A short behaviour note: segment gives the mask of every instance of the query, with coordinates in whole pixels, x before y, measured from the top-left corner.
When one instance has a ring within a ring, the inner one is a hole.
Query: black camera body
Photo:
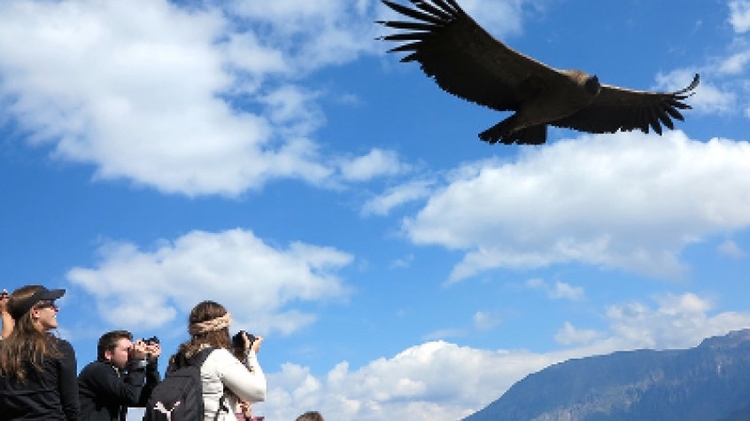
[[[256,339],[255,335],[247,333],[244,329],[235,334],[232,338],[232,345],[234,348],[243,349],[245,346],[243,335],[247,335],[250,343],[250,347],[254,343]]]
[[[148,345],[157,344],[161,343],[160,342],[158,337],[156,336],[154,336],[150,338],[145,338],[141,339],[141,341]]]

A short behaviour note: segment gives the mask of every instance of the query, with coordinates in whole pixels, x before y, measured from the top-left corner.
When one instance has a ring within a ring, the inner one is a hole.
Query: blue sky
[[[445,94],[413,64],[402,64],[377,37],[389,32],[372,22],[395,16],[376,0],[169,2],[162,0],[6,1],[0,2],[0,286],[10,290],[31,282],[68,289],[60,309],[60,335],[74,343],[81,367],[95,358],[95,342],[102,332],[125,327],[140,337],[159,335],[168,354],[186,337],[186,314],[199,300],[212,299],[227,305],[234,317],[233,332],[241,328],[267,337],[259,358],[269,378],[268,401],[255,408],[271,420],[291,420],[304,410],[318,409],[330,420],[432,419],[454,421],[484,407],[522,377],[559,361],[626,349],[692,347],[706,337],[749,326],[750,162],[747,127],[750,114],[750,0],[687,1],[677,8],[668,0],[597,2],[578,0],[459,0],[485,28],[514,48],[558,68],[578,68],[598,75],[602,82],[637,89],[678,89],[698,71],[703,78],[682,123],[663,137],[633,133],[594,136],[554,129],[544,147],[488,146],[476,134],[506,117]]]

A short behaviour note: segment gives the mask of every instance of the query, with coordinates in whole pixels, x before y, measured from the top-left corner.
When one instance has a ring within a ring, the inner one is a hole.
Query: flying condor
[[[493,37],[464,12],[455,0],[408,0],[415,6],[410,8],[389,0],[381,0],[390,8],[412,20],[400,21],[378,21],[377,23],[401,31],[380,39],[402,43],[388,52],[405,52],[402,62],[418,61],[426,75],[434,79],[442,89],[461,98],[498,111],[514,111],[512,115],[479,134],[480,139],[493,144],[542,144],[546,141],[548,125],[592,133],[609,133],[637,130],[648,133],[650,129],[661,135],[664,126],[674,129],[673,119],[684,120],[679,110],[692,108],[684,101],[699,84],[699,75],[684,89],[672,92],[657,92],[627,89],[600,83],[597,77],[578,70],[559,70],[518,52]]]

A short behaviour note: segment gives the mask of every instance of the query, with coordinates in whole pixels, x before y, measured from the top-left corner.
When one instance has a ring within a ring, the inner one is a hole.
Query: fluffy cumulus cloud
[[[294,242],[285,249],[274,248],[255,236],[252,232],[237,229],[217,233],[194,231],[170,242],[164,242],[152,250],[144,251],[129,243],[110,243],[100,249],[101,260],[95,268],[72,268],[67,275],[69,280],[94,296],[101,315],[112,325],[154,327],[171,323],[177,314],[186,314],[193,305],[205,299],[214,299],[230,308],[247,309],[233,315],[239,327],[252,320],[252,324],[265,333],[273,331],[288,334],[314,321],[314,315],[286,308],[289,301],[324,301],[346,298],[348,289],[336,275],[336,271],[352,262],[352,255],[330,248]]]
[[[452,249],[465,250],[464,258],[453,270],[451,280],[456,281],[489,269],[502,267],[531,268],[566,262],[575,262],[623,269],[652,276],[673,278],[681,276],[686,269],[678,256],[684,247],[714,234],[741,229],[750,225],[750,194],[750,182],[744,175],[750,171],[750,144],[720,139],[703,142],[691,140],[678,130],[659,138],[633,133],[584,137],[575,141],[562,141],[545,148],[530,150],[513,162],[485,161],[469,164],[457,171],[445,186],[434,191],[421,211],[403,221],[403,231],[416,244],[436,244]]]
[[[750,321],[750,313],[714,313],[714,302],[692,293],[655,297],[653,302],[631,302],[606,308],[603,313],[610,326],[602,331],[576,327],[568,322],[564,322],[555,338],[566,347],[557,351],[538,353],[525,350],[480,350],[443,341],[432,341],[411,347],[390,358],[381,358],[355,369],[346,362],[339,363],[323,376],[314,376],[308,368],[291,363],[284,365],[281,371],[269,375],[270,389],[267,402],[258,407],[259,412],[272,419],[293,419],[300,408],[317,408],[329,419],[344,420],[422,419],[451,420],[461,419],[501,396],[512,384],[531,373],[567,359],[610,353],[616,350],[632,350],[646,347],[659,349],[695,347],[703,338],[746,327]]]
[[[262,187],[272,179],[291,178],[318,186],[365,181],[376,174],[370,166],[380,159],[386,175],[404,169],[387,151],[343,159],[320,151],[313,135],[327,121],[319,106],[321,93],[309,83],[308,76],[324,68],[348,64],[364,54],[382,54],[383,48],[374,40],[384,30],[371,22],[393,15],[379,0],[272,1],[240,0],[229,2],[171,2],[167,0],[116,0],[105,2],[90,0],[41,1],[11,0],[0,3],[0,109],[17,136],[50,150],[57,159],[93,165],[97,179],[121,179],[169,193],[236,196]],[[541,10],[547,0],[468,0],[462,5],[499,36],[520,33],[527,10]]]
[[[261,24],[266,29],[262,33],[264,41],[268,46],[284,53],[283,57],[288,66],[288,71],[292,75],[302,72],[309,72],[325,66],[343,64],[356,58],[363,52],[376,52],[374,39],[378,30],[372,23],[373,17],[380,5],[378,0],[323,0],[304,2],[293,0],[278,0],[271,2],[259,0],[235,0],[226,7],[238,18]]]
[[[497,383],[519,378],[530,371],[537,370],[550,362],[546,357],[519,352],[477,350],[442,341],[435,341],[412,347],[390,358],[381,358],[353,371],[346,362],[339,363],[323,378],[314,378],[305,367],[289,364],[280,372],[269,377],[269,384],[278,385],[269,391],[268,406],[274,409],[272,417],[280,419],[294,419],[294,408],[304,405],[320,409],[327,418],[343,420],[430,419],[450,420],[462,418],[472,413],[472,408],[479,402],[487,402],[498,396]],[[523,364],[511,364],[515,361],[525,360]]]
[[[18,136],[27,135],[32,143],[50,148],[58,159],[93,164],[99,179],[124,179],[171,193],[237,195],[245,191],[262,187],[269,179],[287,177],[319,185],[336,174],[336,166],[322,158],[311,135],[326,121],[317,104],[319,93],[301,84],[306,74],[321,67],[346,63],[373,49],[372,1],[266,2],[249,1],[191,7],[162,0],[120,0],[110,1],[74,0],[58,1],[4,1],[0,5],[0,105],[6,117],[13,119]]]

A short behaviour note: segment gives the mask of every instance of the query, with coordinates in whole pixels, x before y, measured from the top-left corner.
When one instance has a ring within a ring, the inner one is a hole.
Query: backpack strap
[[[175,357],[174,362],[175,368],[190,366],[201,367],[207,358],[215,348],[212,347],[206,347],[189,358],[185,358],[184,354],[178,353]],[[219,407],[214,417],[214,421],[217,421],[223,409],[229,412],[229,408],[226,405],[226,399],[223,392],[219,402]]]
[[[169,372],[183,367],[192,366],[200,367],[205,361],[208,356],[214,349],[213,347],[208,347],[201,350],[195,354],[188,358],[182,353],[176,353],[170,363],[167,371]]]
[[[187,365],[201,367],[209,355],[214,349],[213,347],[208,347],[201,350],[188,359],[186,359]]]

